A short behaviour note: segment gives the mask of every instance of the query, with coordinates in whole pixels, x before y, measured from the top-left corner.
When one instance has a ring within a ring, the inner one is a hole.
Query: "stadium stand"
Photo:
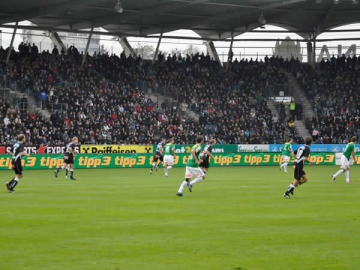
[[[359,98],[355,93],[359,90],[360,74],[356,68],[357,64],[357,56],[352,57],[343,55],[336,58],[334,56],[327,60],[322,60],[315,70],[310,65],[296,65],[292,70],[312,106],[316,116],[311,119],[306,119],[306,126],[316,143],[348,143],[351,137],[355,135],[360,136],[359,108]]]
[[[5,65],[6,49],[0,52],[0,75],[6,78],[11,88],[15,83],[18,91],[13,101],[2,101],[2,119],[4,119],[1,129],[6,144],[13,140],[15,135],[21,132],[25,132],[29,143],[36,144],[63,144],[76,135],[83,144],[123,143],[128,144],[153,144],[161,137],[176,136],[176,143],[192,143],[197,134],[205,134],[206,138],[217,138],[219,143],[268,143],[281,142],[289,135],[297,136],[295,127],[289,127],[283,113],[277,122],[273,121],[272,113],[267,104],[266,98],[275,91],[286,88],[287,77],[284,71],[290,68],[290,61],[272,57],[259,61],[248,60],[234,61],[229,72],[225,72],[218,63],[212,60],[209,55],[200,54],[183,56],[175,55],[166,57],[161,55],[155,64],[135,56],[96,54],[88,56],[83,69],[80,68],[82,56],[75,47],[71,46],[66,56],[63,52],[38,52],[36,46],[21,44],[18,52],[12,52],[9,64]],[[52,113],[49,119],[41,119],[41,112],[28,112],[26,97],[23,93],[30,93],[44,100],[41,105]],[[175,99],[167,99],[160,105],[140,89],[145,85],[152,93],[160,86],[167,89]],[[199,122],[187,116],[186,111],[191,109],[199,115]]]

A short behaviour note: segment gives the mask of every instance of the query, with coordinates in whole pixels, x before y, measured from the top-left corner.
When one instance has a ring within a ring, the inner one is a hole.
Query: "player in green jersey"
[[[187,162],[186,167],[185,179],[180,186],[179,191],[178,189],[177,196],[183,197],[183,190],[187,185],[188,187],[190,192],[192,192],[192,185],[197,183],[205,179],[205,175],[203,171],[200,167],[201,159],[200,160],[200,155],[204,138],[200,136],[195,139],[196,143],[191,149],[191,153],[189,157]],[[192,176],[196,176],[196,177],[191,183],[189,182]]]
[[[292,155],[292,147],[293,139],[291,138],[289,138],[288,142],[284,143],[282,147],[280,149],[282,152],[282,157],[283,163],[281,164],[279,170],[281,171],[283,167],[284,168],[284,172],[287,173],[287,167],[289,162]]]
[[[173,136],[167,144],[166,143],[163,149],[164,149],[164,165],[165,177],[168,177],[168,169],[169,171],[172,167],[174,162],[175,154],[175,150],[174,139]]]
[[[349,171],[351,163],[355,162],[356,164],[356,159],[355,155],[356,149],[355,145],[357,141],[357,137],[355,136],[351,138],[351,142],[347,144],[347,145],[341,157],[341,164],[340,168],[341,168],[336,174],[332,175],[332,180],[335,181],[337,176],[338,176],[343,173],[345,173],[346,182],[348,183],[352,182],[349,177],[350,174]]]

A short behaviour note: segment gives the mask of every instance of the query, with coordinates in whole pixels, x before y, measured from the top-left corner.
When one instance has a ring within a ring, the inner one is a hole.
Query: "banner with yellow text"
[[[75,159],[75,168],[81,169],[82,168],[148,168],[152,165],[153,158],[153,154],[78,154]],[[221,154],[214,154],[214,158],[210,159],[210,166],[218,167],[219,166],[261,166],[278,165],[282,162],[280,153],[271,153],[243,153]],[[42,155],[38,154],[23,158],[22,160],[23,166],[25,170],[32,169],[54,169],[60,167],[63,163],[63,156],[51,154]],[[310,160],[316,164],[321,165],[335,165],[335,153],[311,153]],[[11,155],[0,155],[0,170],[11,169]],[[190,154],[178,154],[174,160],[174,167],[184,167]]]

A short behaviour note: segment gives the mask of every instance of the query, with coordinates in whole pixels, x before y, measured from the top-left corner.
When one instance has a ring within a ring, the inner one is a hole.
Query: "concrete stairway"
[[[17,95],[21,98],[24,94],[25,95],[28,101],[28,111],[31,113],[35,112],[39,110],[41,113],[44,120],[46,120],[50,118],[51,114],[47,109],[42,109],[41,100],[40,100],[33,96],[27,94],[12,90],[9,88],[0,88],[0,96],[6,98],[12,105],[15,95]]]
[[[296,129],[301,137],[304,138],[308,136],[310,136],[309,132],[306,127],[302,120],[294,120]]]
[[[277,122],[279,118],[279,112],[276,105],[277,105],[276,102],[270,99],[268,99],[267,102],[268,107],[271,109],[272,113],[272,120],[275,122]]]
[[[313,109],[302,89],[294,75],[292,73],[286,72],[287,75],[292,82],[293,86],[292,92],[294,98],[297,103],[301,103],[303,107],[303,111],[305,119],[306,118],[311,118],[315,116]]]
[[[170,102],[172,102],[176,100],[172,98],[167,96],[164,96],[160,94],[155,94],[145,90],[145,94],[152,100],[157,102],[160,108],[162,104],[167,98]],[[189,109],[185,112],[185,117],[192,119],[196,121],[199,121],[199,114]],[[182,113],[181,111],[180,114]]]

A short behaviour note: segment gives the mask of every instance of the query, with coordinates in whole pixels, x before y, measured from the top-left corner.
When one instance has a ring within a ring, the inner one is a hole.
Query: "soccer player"
[[[158,143],[157,147],[156,152],[153,158],[153,163],[150,172],[151,175],[153,173],[153,169],[156,168],[156,172],[158,170],[158,166],[162,164],[163,162],[163,146],[164,146],[166,141],[165,138],[162,138],[160,142]],[[160,161],[160,163],[158,165],[157,163],[159,159]]]
[[[175,156],[175,152],[174,137],[172,137],[168,143],[164,146],[164,165],[165,177],[168,177],[168,170],[170,170],[172,168]]]
[[[303,171],[304,163],[307,162],[311,165],[312,164],[314,164],[309,160],[310,148],[309,148],[312,142],[312,138],[310,137],[306,137],[305,140],[305,144],[301,146],[296,150],[292,154],[295,159],[294,177],[294,181],[290,185],[286,191],[283,196],[288,199],[290,199],[290,194],[294,195],[294,189],[299,185],[306,183],[308,179],[306,175],[305,171]]]
[[[205,179],[205,175],[203,171],[199,166],[200,162],[201,164],[200,156],[203,140],[204,140],[202,136],[200,136],[195,139],[196,143],[191,149],[191,153],[189,157],[187,162],[186,167],[185,179],[180,186],[179,191],[178,189],[177,196],[183,197],[183,190],[187,185],[189,190],[191,193],[192,191],[192,185],[197,183]],[[191,182],[189,182],[191,177],[192,177],[195,176],[197,177]]]
[[[347,145],[341,157],[341,164],[340,168],[341,168],[336,174],[332,175],[332,180],[335,181],[337,176],[341,175],[339,174],[345,173],[346,182],[349,183],[353,182],[349,179],[350,171],[349,173],[351,157],[356,164],[356,159],[355,155],[356,149],[355,145],[357,141],[357,137],[355,136],[351,138],[351,142],[347,144]]]
[[[294,139],[290,138],[287,143],[286,141],[280,149],[282,151],[282,155],[283,163],[280,165],[279,170],[281,171],[283,167],[284,168],[284,172],[287,173],[288,173],[287,168],[289,162],[292,155],[292,146],[293,140]]]
[[[58,177],[58,173],[62,170],[70,166],[70,179],[72,180],[76,180],[73,175],[74,171],[74,159],[76,155],[75,151],[75,147],[78,142],[78,138],[77,137],[73,137],[71,142],[68,144],[67,144],[64,156],[63,165],[61,167],[54,171],[55,177]]]
[[[215,139],[211,139],[208,145],[206,145],[203,151],[200,156],[201,161],[200,166],[204,173],[205,173],[205,175],[209,168],[209,165],[210,157],[213,158],[212,151],[213,146],[216,144],[216,140]]]
[[[16,192],[14,190],[19,181],[23,176],[23,171],[21,161],[21,156],[25,156],[29,157],[30,155],[24,152],[24,144],[26,139],[24,134],[19,134],[18,137],[18,142],[13,145],[11,151],[7,152],[12,155],[12,167],[15,173],[15,177],[9,182],[6,185],[8,192],[12,193]]]

